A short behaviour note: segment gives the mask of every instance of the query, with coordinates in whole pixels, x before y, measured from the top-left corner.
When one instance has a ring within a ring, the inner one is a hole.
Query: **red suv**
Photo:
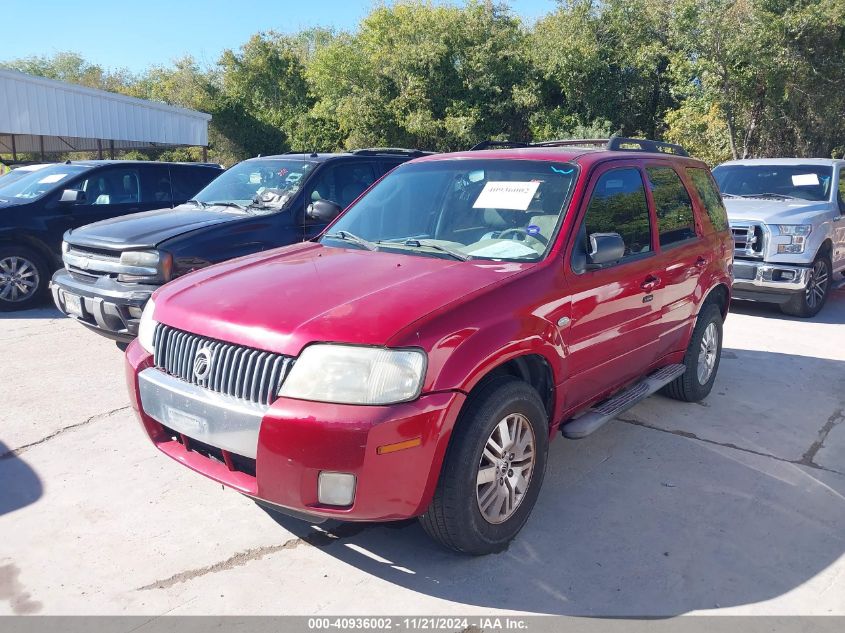
[[[151,440],[162,451],[192,469],[286,513],[358,521],[386,521],[418,516],[428,534],[449,548],[475,555],[502,550],[526,522],[543,482],[550,439],[559,432],[570,438],[584,437],[633,404],[660,389],[678,400],[698,401],[710,393],[719,366],[723,321],[729,305],[733,245],[720,195],[705,164],[687,157],[680,147],[652,141],[615,138],[595,149],[570,141],[429,156],[405,163],[377,182],[316,240],[222,263],[182,277],[160,289],[145,308],[137,339],[127,350],[127,377],[133,404]]]

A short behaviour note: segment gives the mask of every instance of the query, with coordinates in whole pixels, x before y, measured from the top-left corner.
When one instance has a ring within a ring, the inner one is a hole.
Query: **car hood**
[[[0,209],[14,207],[26,204],[34,201],[36,199],[19,198],[9,197],[7,198],[0,195]]]
[[[724,200],[729,220],[744,220],[761,222],[767,224],[794,224],[811,223],[816,215],[827,212],[830,208],[828,202],[813,202],[794,200],[782,200],[758,198],[735,198],[725,197]]]
[[[73,230],[65,238],[74,245],[114,249],[127,249],[152,248],[169,238],[202,228],[243,218],[242,214],[223,211],[223,207],[211,207],[203,209],[192,205],[181,205],[174,208],[167,208],[121,216],[93,223]]]
[[[336,248],[314,243],[302,243],[208,267],[167,284],[155,296],[155,319],[173,327],[224,341],[295,356],[310,342],[322,341],[384,346],[401,330],[441,307],[458,300],[467,300],[486,287],[532,266],[528,264],[485,262],[462,262],[432,257],[366,251],[354,248]]]

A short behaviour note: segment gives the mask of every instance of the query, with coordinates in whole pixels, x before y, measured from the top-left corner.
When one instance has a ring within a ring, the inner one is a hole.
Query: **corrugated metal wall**
[[[116,149],[180,145],[207,146],[207,126],[212,117],[207,114],[75,85],[31,76],[12,71],[0,70],[0,152],[7,153],[12,152],[12,134],[16,152],[35,152],[46,151],[98,150],[98,138],[103,149],[107,151],[112,143]]]

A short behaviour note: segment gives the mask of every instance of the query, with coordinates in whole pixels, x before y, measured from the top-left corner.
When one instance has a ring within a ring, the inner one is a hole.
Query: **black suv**
[[[173,210],[152,211],[100,222],[65,233],[64,269],[56,272],[51,286],[56,305],[67,315],[121,343],[134,339],[142,310],[154,290],[171,279],[221,261],[305,240],[318,235],[338,214],[383,175],[405,161],[426,153],[416,150],[375,148],[355,150],[347,153],[293,153],[251,159],[235,165],[186,203]]]
[[[92,161],[68,161],[47,166],[8,181],[0,180],[0,311],[30,308],[44,293],[51,275],[61,264],[62,235],[68,230],[94,222],[149,209],[170,208],[189,199],[222,172],[219,165],[129,161]]]

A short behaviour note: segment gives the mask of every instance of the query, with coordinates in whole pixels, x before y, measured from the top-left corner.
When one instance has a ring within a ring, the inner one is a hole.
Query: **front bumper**
[[[50,287],[55,304],[63,313],[105,336],[118,341],[129,342],[136,337],[141,312],[148,299],[158,287],[157,285],[125,284],[106,276],[100,277],[92,282],[75,279],[66,269],[60,269],[53,276]],[[79,296],[83,314],[79,317],[68,313],[64,293],[68,293]]]
[[[806,290],[811,268],[787,264],[783,264],[735,259],[733,265],[733,294],[735,298],[777,302],[787,301],[792,294]]]
[[[398,520],[423,514],[432,499],[451,430],[466,396],[458,391],[424,395],[412,402],[389,406],[357,406],[310,402],[280,398],[268,406],[252,405],[187,384],[152,367],[152,358],[135,342],[126,350],[127,380],[133,403],[145,430],[158,449],[193,470],[256,499],[306,516],[366,521]],[[316,496],[320,471],[351,473],[357,478],[353,505],[342,507],[321,504]],[[414,445],[397,451],[379,453],[378,448],[412,440]]]

